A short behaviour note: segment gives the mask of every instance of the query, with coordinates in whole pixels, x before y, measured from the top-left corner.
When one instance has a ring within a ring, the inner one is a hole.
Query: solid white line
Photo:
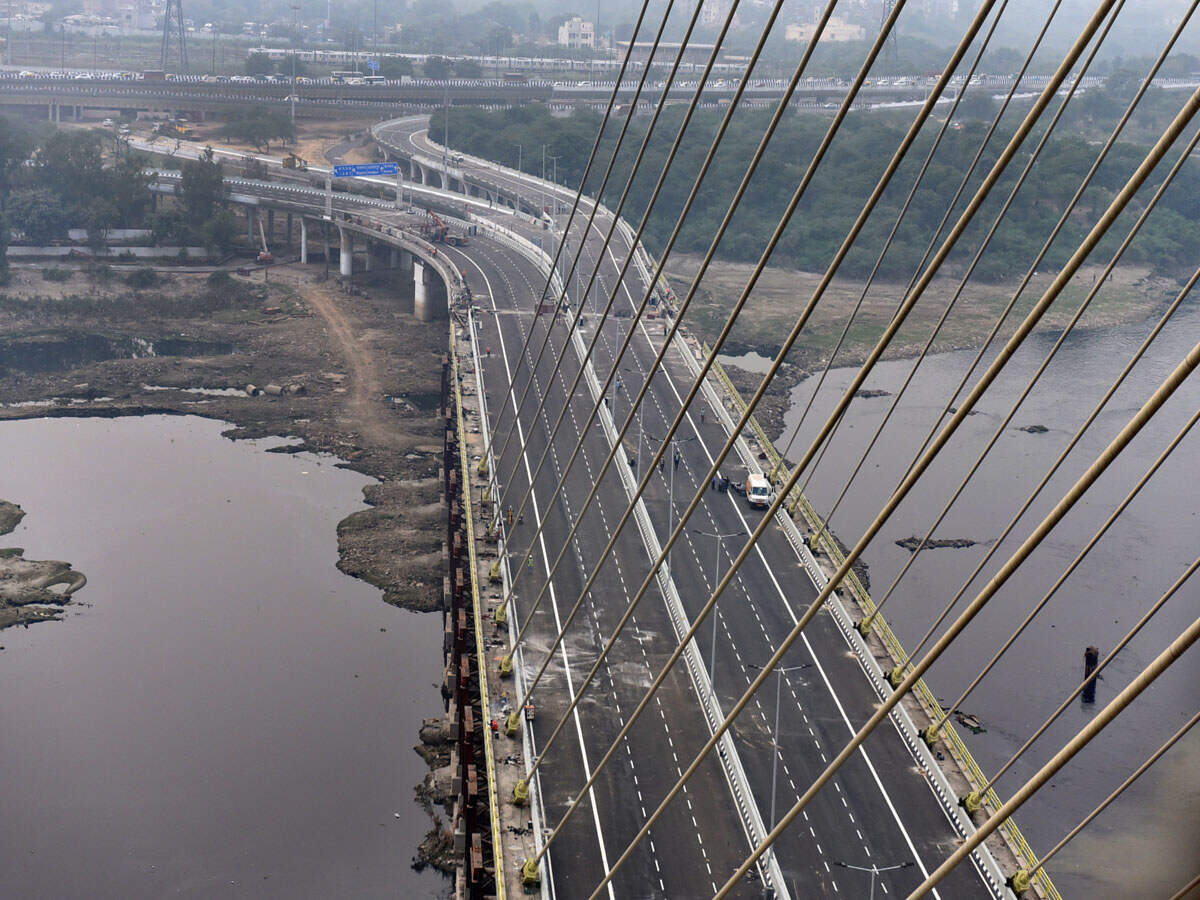
[[[928,878],[929,872],[878,773],[864,747],[860,746],[858,750],[907,845],[924,877]],[[802,631],[800,635],[843,721],[852,736],[856,733],[835,690],[806,633]],[[755,542],[754,549],[794,625],[798,620],[759,544]],[[692,418],[691,413],[687,410],[685,417],[711,465],[715,460]],[[660,367],[678,404],[682,406],[682,398],[671,376],[664,357],[664,364]],[[740,508],[730,495],[725,496],[747,532],[752,531]],[[623,278],[622,286],[635,316],[638,309]],[[613,265],[619,274],[620,268],[610,246],[605,248]],[[638,319],[638,325],[649,345],[650,339],[642,319]],[[593,221],[593,227],[603,239],[603,235]],[[941,897],[936,888],[931,891],[935,897]],[[636,348],[632,351],[636,360]]]
[[[542,563],[549,581],[549,555],[546,548],[539,509],[534,490],[532,473],[527,456],[523,448],[522,459],[531,487],[530,494],[536,526],[539,531],[539,541],[542,557]],[[602,864],[607,878],[611,871],[609,864],[593,785],[589,790],[589,796]],[[586,781],[591,778],[591,771],[583,736],[577,705],[572,712]],[[508,391],[514,405],[516,399],[501,326],[497,318],[496,325],[502,359],[504,363],[508,384]],[[575,698],[570,662],[565,642],[560,642],[560,651],[563,661],[568,691],[573,702]],[[473,258],[460,251],[455,251],[474,266],[486,284],[493,312],[497,312],[492,286],[484,271]],[[553,582],[549,582],[549,591],[557,629],[562,630]],[[525,439],[519,418],[514,417],[522,449],[525,445]],[[608,885],[609,900],[616,900],[611,880]],[[482,371],[477,375],[482,383]]]

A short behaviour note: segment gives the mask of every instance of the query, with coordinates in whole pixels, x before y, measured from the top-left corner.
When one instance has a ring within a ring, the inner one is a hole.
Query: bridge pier
[[[423,264],[421,260],[413,258],[414,295],[414,312],[419,321],[431,321],[448,316],[447,293],[446,287],[441,278],[435,271]]]
[[[338,226],[340,241],[339,274],[345,277],[350,277],[353,273],[353,236],[351,232],[340,226]]]
[[[307,231],[305,218],[302,215],[299,219],[300,229],[300,263],[305,266],[308,262]],[[290,237],[290,223],[289,225],[289,239]]]
[[[388,265],[389,269],[394,269],[397,267],[398,253],[398,249],[394,246],[389,246],[389,260]]]
[[[365,255],[364,272],[372,272],[372,264],[373,248],[372,243],[368,238],[365,243]]]

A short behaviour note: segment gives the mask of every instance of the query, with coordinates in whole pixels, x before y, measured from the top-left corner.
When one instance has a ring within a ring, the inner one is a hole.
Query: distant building
[[[580,17],[576,16],[568,19],[559,27],[557,44],[570,49],[595,49],[594,23],[584,20]]]
[[[842,42],[860,41],[864,39],[865,31],[862,26],[853,24],[837,17],[831,17],[821,35],[821,41]],[[810,42],[817,30],[817,24],[791,24],[785,28],[785,40],[797,42]]]

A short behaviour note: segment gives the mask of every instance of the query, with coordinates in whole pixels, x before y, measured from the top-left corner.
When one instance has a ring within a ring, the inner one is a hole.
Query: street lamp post
[[[874,900],[875,892],[875,886],[878,874],[885,872],[907,868],[914,865],[913,861],[909,861],[901,864],[883,867],[873,865],[869,867],[865,867],[849,864],[843,861],[835,861],[833,865],[848,869],[871,873],[870,900]]]
[[[551,199],[553,211],[552,216],[557,216],[558,212],[558,200],[556,188],[557,186],[557,159],[561,158],[561,154],[556,156],[550,156],[552,163],[552,181],[556,187],[552,189],[552,195]]]
[[[692,529],[694,533],[715,539],[714,573],[713,586],[714,593],[720,581],[720,554],[723,541],[727,539],[747,535],[747,532],[743,530],[727,533],[710,532],[698,529]],[[715,603],[711,612],[712,620],[709,673],[710,689],[715,683],[715,654],[717,627],[717,612]]]
[[[671,469],[668,481],[669,487],[667,540],[674,531],[673,522],[673,496],[674,472],[682,455],[677,445],[695,440],[696,436],[685,438],[672,438],[670,442],[671,456]],[[669,550],[664,560],[664,567],[670,572],[670,555]],[[662,440],[651,435],[650,439],[658,443]]]
[[[298,24],[298,12],[301,6],[297,3],[293,3],[290,7],[293,12],[293,27],[291,61],[290,117],[293,127],[295,122],[295,108],[297,83],[296,78],[296,51],[295,44],[299,37]]]
[[[810,667],[812,663],[807,663],[796,666],[776,668],[777,684],[772,747],[772,771],[769,819],[766,825],[766,829],[769,833],[774,827],[776,819],[776,797],[778,762],[778,746],[782,680],[786,673]],[[749,668],[763,670],[762,666],[754,664],[748,664]],[[771,852],[775,853],[772,845]]]

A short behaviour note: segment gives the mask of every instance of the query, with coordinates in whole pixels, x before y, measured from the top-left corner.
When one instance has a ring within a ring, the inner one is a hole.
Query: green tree
[[[438,80],[444,80],[450,76],[450,66],[448,62],[445,58],[438,56],[431,56],[426,59],[423,69],[426,78]]]
[[[454,68],[455,76],[463,78],[482,78],[482,69],[478,62],[471,60],[461,60],[455,64]]]
[[[231,247],[238,230],[237,225],[232,214],[227,209],[220,209],[209,219],[203,225],[201,232],[205,246],[211,250],[223,250]]]
[[[181,209],[168,209],[155,212],[151,217],[149,222],[152,234],[152,240],[155,245],[181,245],[187,242],[190,235],[190,229],[186,215]]]
[[[405,76],[412,76],[414,71],[413,63],[410,59],[403,57],[386,57],[380,60],[380,67],[379,74],[386,78],[394,79],[398,79]]]
[[[26,241],[37,246],[43,246],[66,236],[70,224],[67,213],[57,195],[47,188],[36,187],[14,192],[11,198],[9,209],[11,221],[18,222]]]
[[[0,117],[0,210],[5,208],[16,174],[21,172],[34,147],[33,139],[28,131],[7,117]]]
[[[181,174],[179,198],[187,220],[191,227],[198,229],[211,219],[224,200],[226,193],[222,163],[215,159],[211,148],[207,148],[199,159],[184,162]]]
[[[108,230],[122,222],[119,210],[113,201],[97,196],[84,210],[84,224],[86,229],[88,246],[97,254],[108,246],[107,238]]]
[[[252,75],[269,74],[275,71],[275,67],[273,62],[267,54],[259,53],[251,53],[247,58],[244,65],[246,74]]]

